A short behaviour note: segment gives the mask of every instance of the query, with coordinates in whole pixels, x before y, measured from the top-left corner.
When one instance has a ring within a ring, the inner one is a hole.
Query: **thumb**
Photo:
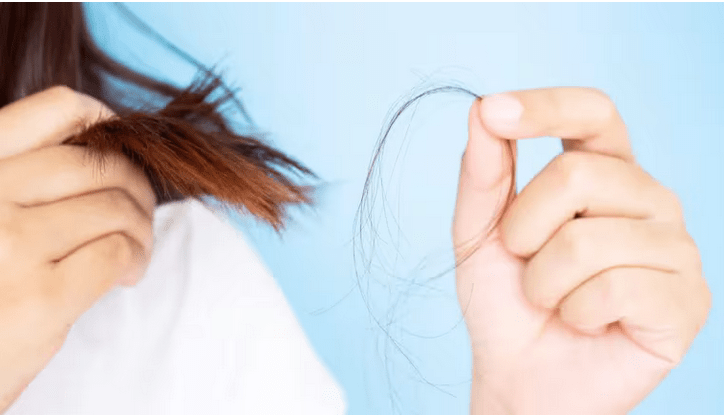
[[[483,243],[488,244],[499,241],[499,231],[497,225],[509,202],[515,195],[515,171],[516,145],[515,141],[496,137],[484,127],[481,117],[481,109],[485,106],[483,99],[476,99],[469,111],[469,122],[468,142],[462,159],[452,233],[458,259],[464,256],[469,249],[476,247],[479,240],[484,237]],[[510,112],[514,112],[516,108],[512,108]]]

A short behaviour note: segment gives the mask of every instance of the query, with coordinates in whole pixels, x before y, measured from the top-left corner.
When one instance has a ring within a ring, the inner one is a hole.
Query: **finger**
[[[628,267],[617,267],[606,270],[584,282],[564,299],[560,306],[560,319],[570,326],[582,332],[592,333],[601,332],[606,326],[623,318],[625,309],[624,304],[631,295],[636,297],[635,308],[640,309],[638,318],[644,318],[651,324],[658,325],[671,319],[672,315],[678,315],[680,311],[674,307],[675,290],[673,289],[676,279],[681,277],[676,273],[668,272],[646,268]]]
[[[0,108],[0,159],[43,147],[59,144],[68,137],[81,132],[85,125],[114,117],[112,110],[96,99],[63,86],[56,86],[29,96]]]
[[[484,128],[481,122],[479,112],[480,100],[476,100],[471,107],[469,115],[469,139],[462,159],[453,227],[453,238],[457,245],[467,244],[487,231],[489,226],[501,212],[508,199],[509,193],[514,192],[513,164],[515,159],[515,145],[495,137]]]
[[[576,217],[593,217],[602,216],[646,219],[683,224],[682,208],[675,194],[664,187],[637,165],[610,156],[580,152],[567,152],[558,156],[541,171],[517,196],[510,206],[501,222],[502,235],[507,249],[518,255],[527,257],[538,251],[563,224]]]
[[[643,267],[664,271],[677,272],[691,266],[693,259],[698,257],[698,250],[689,236],[684,232],[667,224],[633,219],[600,217],[602,218],[581,218],[567,222],[543,247],[539,252],[530,259],[523,273],[523,291],[532,304],[548,309],[555,308],[565,295],[591,277],[609,268],[622,266]]]
[[[495,135],[507,139],[518,139],[545,136],[562,137],[564,150],[575,150],[601,153],[631,161],[634,159],[624,123],[611,99],[601,91],[593,88],[569,87],[559,87],[514,91],[487,96],[482,100],[481,113],[484,125]]]
[[[156,196],[144,172],[124,155],[118,153],[106,154],[102,168],[88,154],[84,147],[69,145],[57,145],[14,156],[0,161],[0,186],[3,198],[27,207],[98,191],[104,188],[123,188],[141,205],[148,216],[152,217],[156,201]]]
[[[144,262],[143,258],[143,249],[131,239],[120,233],[115,233],[98,238],[85,245],[61,261],[52,265],[52,271],[46,281],[46,297],[57,312],[55,317],[60,321],[74,321],[94,304],[99,298],[116,285],[118,281],[135,272],[137,267]]]
[[[682,357],[706,318],[708,291],[702,279],[693,280],[689,277],[674,273],[645,268],[617,267],[602,272],[584,283],[567,296],[560,306],[560,317],[563,322],[583,333],[596,334],[604,332],[609,324],[618,322],[626,334],[640,346],[652,353],[673,362],[677,362]]]
[[[152,221],[123,189],[113,188],[33,207],[20,209],[19,214],[24,234],[33,236],[32,244],[35,251],[46,261],[55,262],[60,261],[90,241],[114,233],[121,233],[135,240],[147,253],[152,251],[153,240]]]

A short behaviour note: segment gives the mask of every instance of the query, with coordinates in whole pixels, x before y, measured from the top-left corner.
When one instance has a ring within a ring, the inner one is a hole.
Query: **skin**
[[[623,122],[611,101],[599,90],[580,88],[552,88],[507,93],[523,107],[518,122],[500,116],[500,95],[474,102],[470,113],[468,145],[463,160],[452,234],[461,260],[498,213],[512,179],[509,168],[515,155],[504,152],[506,140],[545,136],[562,136],[564,149],[504,210],[501,222],[483,239],[478,249],[457,268],[457,289],[472,343],[474,368],[471,414],[623,414],[642,400],[681,359],[710,311],[711,296],[702,275],[698,249],[686,231],[680,204],[674,195],[636,165]],[[0,339],[0,413],[4,412],[61,347],[73,322],[113,286],[134,284],[146,270],[153,249],[152,220],[156,199],[146,176],[122,155],[111,155],[100,174],[96,164],[87,162],[83,148],[59,144],[86,123],[114,116],[101,102],[63,87],[55,87],[0,108]]]
[[[699,252],[685,226],[681,206],[676,196],[636,165],[624,123],[611,100],[599,90],[586,88],[550,88],[509,92],[476,100],[469,115],[469,140],[463,158],[452,234],[459,261],[471,251],[472,241],[482,241],[478,250],[457,268],[457,292],[471,339],[473,354],[472,414],[624,414],[645,398],[680,361],[706,319],[711,306],[711,295],[702,274]],[[497,226],[486,235],[487,225],[500,213],[511,182],[510,166],[516,154],[504,151],[506,142],[541,136],[562,136],[564,152],[555,158],[512,200]]]
[[[153,244],[152,221],[155,195],[144,173],[122,155],[110,155],[102,170],[85,155],[85,150],[79,146],[59,145],[65,138],[80,131],[80,125],[110,117],[114,114],[97,100],[63,87],[54,87],[0,108],[0,255],[0,413],[4,412],[61,347],[72,324],[106,292],[118,284],[133,285],[144,272],[150,259]]]

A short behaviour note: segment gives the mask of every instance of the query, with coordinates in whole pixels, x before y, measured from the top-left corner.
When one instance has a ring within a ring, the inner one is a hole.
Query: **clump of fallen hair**
[[[206,99],[222,86],[220,78],[207,72],[160,109],[153,111],[131,112],[87,126],[80,133],[66,139],[63,144],[86,146],[89,155],[97,161],[102,168],[107,154],[120,151],[145,171],[154,189],[159,205],[192,197],[208,205],[203,196],[212,196],[227,207],[242,213],[249,213],[266,222],[279,231],[285,223],[287,207],[294,205],[307,205],[311,203],[311,186],[294,183],[289,172],[299,177],[315,177],[311,171],[296,161],[253,137],[235,133],[218,109],[233,96],[227,92],[213,102]]]

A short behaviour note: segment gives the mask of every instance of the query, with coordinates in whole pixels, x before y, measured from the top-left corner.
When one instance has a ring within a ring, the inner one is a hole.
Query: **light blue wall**
[[[319,353],[347,391],[351,415],[394,413],[383,362],[388,356],[402,414],[462,414],[467,412],[470,356],[453,293],[453,275],[425,282],[446,264],[447,233],[453,205],[458,163],[466,138],[466,116],[471,100],[462,96],[433,97],[419,105],[415,119],[403,118],[391,139],[383,174],[393,216],[379,222],[384,233],[378,248],[392,262],[395,243],[403,254],[395,269],[406,281],[387,280],[380,272],[361,280],[375,316],[385,321],[386,301],[400,295],[410,301],[396,306],[391,330],[424,377],[446,393],[428,385],[401,354],[388,346],[359,295],[351,258],[352,221],[372,150],[383,121],[395,102],[424,80],[461,82],[479,93],[559,85],[598,86],[612,95],[629,127],[638,161],[654,176],[681,196],[687,215],[688,228],[701,249],[705,272],[716,301],[708,323],[685,359],[633,414],[724,414],[724,220],[724,178],[722,122],[724,111],[724,5],[708,4],[140,4],[128,6],[163,35],[206,64],[221,63],[231,84],[244,87],[241,96],[258,124],[271,134],[275,143],[313,168],[327,183],[316,211],[303,214],[279,239],[267,228],[241,221],[282,286]],[[103,46],[132,66],[179,83],[188,83],[195,69],[129,27],[110,5],[89,5],[96,35]],[[520,143],[520,188],[560,150],[559,141],[550,138]],[[406,238],[388,238],[386,229],[396,229],[392,217],[399,219]],[[428,253],[435,254],[429,267],[407,274]],[[409,284],[413,277],[441,292],[422,291]],[[408,149],[393,172],[392,166],[401,148]],[[423,340],[403,330],[433,338]]]

